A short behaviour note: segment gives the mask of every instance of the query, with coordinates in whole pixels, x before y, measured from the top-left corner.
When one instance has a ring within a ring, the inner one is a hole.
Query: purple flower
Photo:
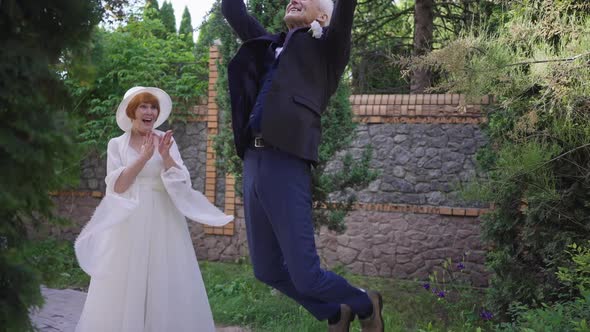
[[[482,318],[484,320],[491,320],[493,318],[493,314],[491,312],[484,309],[482,309],[482,311],[480,313],[480,318]]]
[[[437,296],[440,298],[444,298],[446,294],[444,290],[439,291],[437,292]]]
[[[465,269],[465,265],[461,262],[457,264],[457,269],[461,271]]]
[[[421,286],[426,290],[429,290],[430,289],[430,285],[429,283],[425,283]]]

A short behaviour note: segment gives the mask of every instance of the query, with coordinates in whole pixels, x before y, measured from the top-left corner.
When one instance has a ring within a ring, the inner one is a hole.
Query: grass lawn
[[[201,262],[201,270],[208,292],[210,304],[216,321],[225,324],[248,326],[255,331],[306,331],[313,332],[326,330],[326,323],[316,321],[312,316],[293,301],[256,280],[249,264],[236,264],[212,262]],[[353,275],[337,271],[345,275],[348,280],[355,285],[380,291],[384,299],[385,331],[477,331],[477,326],[483,331],[489,330],[477,316],[477,308],[465,303],[444,303],[444,299],[439,299],[430,292],[424,290],[421,282],[398,280],[387,278],[373,278]],[[357,319],[353,324],[353,331],[361,331]]]
[[[248,327],[254,331],[301,332],[326,331],[326,322],[318,322],[306,311],[290,299],[258,281],[254,278],[251,265],[246,263],[199,262],[216,323],[226,325],[237,325]],[[383,278],[373,278],[349,274],[342,270],[336,270],[356,286],[380,291],[384,299],[385,332],[404,331],[492,331],[491,324],[478,318],[479,307],[473,304],[481,301],[481,294],[470,289],[464,289],[458,297],[451,292],[443,299],[424,289],[421,282]],[[34,243],[23,251],[23,256],[38,268],[43,284],[52,288],[70,288],[86,290],[90,279],[77,265],[71,243],[49,240]],[[357,319],[353,324],[353,331],[361,331]]]

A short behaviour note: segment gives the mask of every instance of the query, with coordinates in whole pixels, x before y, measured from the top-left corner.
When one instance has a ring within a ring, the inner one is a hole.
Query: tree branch
[[[510,64],[505,66],[505,67],[509,67],[522,65],[531,64],[543,63],[562,62],[571,62],[576,60],[582,57],[590,55],[590,52],[586,52],[575,56],[566,58],[558,59],[539,60],[533,61],[527,61]]]

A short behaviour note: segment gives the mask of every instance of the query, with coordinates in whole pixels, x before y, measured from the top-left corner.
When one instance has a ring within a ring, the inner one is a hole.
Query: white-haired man
[[[344,278],[321,268],[315,245],[312,216],[311,167],[318,162],[318,148],[321,136],[321,116],[336,89],[349,59],[352,23],[356,0],[338,0],[336,6],[329,0],[291,0],[287,5],[284,19],[289,33],[270,34],[248,13],[243,0],[222,0],[222,13],[243,43],[236,55],[228,64],[228,76],[232,110],[232,126],[237,153],[244,161],[243,186],[245,215],[249,248],[255,276],[263,282],[279,290],[299,303],[319,320],[328,320],[329,331],[348,331],[354,316],[359,317],[363,331],[383,331],[382,296],[374,291],[365,291],[350,285]]]

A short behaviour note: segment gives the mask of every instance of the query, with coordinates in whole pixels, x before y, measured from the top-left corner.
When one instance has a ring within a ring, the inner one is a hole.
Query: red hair
[[[131,119],[135,119],[135,111],[141,104],[146,103],[156,107],[158,111],[158,115],[159,117],[160,109],[159,100],[153,95],[147,92],[143,92],[136,95],[132,99],[127,105],[126,112],[127,116]]]

